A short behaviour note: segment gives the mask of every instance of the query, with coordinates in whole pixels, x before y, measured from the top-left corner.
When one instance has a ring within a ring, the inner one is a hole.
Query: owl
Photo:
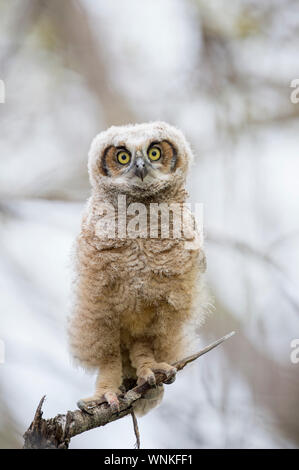
[[[166,384],[175,380],[176,370],[172,364],[189,351],[196,331],[195,325],[201,323],[205,315],[208,298],[204,280],[205,257],[194,220],[189,208],[185,208],[188,195],[185,189],[186,176],[193,157],[191,149],[181,131],[163,121],[140,124],[112,127],[96,136],[92,142],[89,153],[88,167],[91,185],[91,194],[82,217],[81,231],[75,242],[75,271],[73,308],[69,320],[69,342],[73,358],[85,368],[98,372],[94,392],[90,397],[80,399],[77,406],[87,411],[97,404],[106,401],[116,413],[119,408],[119,397],[126,383],[133,379],[139,383],[148,382],[152,387],[145,398],[137,402],[135,411],[140,415],[144,414],[161,401],[163,394],[163,386],[155,387],[155,371],[164,373]],[[184,215],[186,230],[178,230],[179,212]],[[164,217],[162,209],[169,210],[168,217]]]

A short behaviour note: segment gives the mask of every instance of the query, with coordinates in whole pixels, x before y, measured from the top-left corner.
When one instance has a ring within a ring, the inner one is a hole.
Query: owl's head
[[[189,145],[181,131],[164,122],[151,122],[140,124],[121,126],[113,126],[96,136],[92,142],[89,154],[89,173],[92,186],[95,190],[117,193],[129,194],[138,198],[148,197],[169,190],[182,187],[185,181],[187,170],[193,156]]]

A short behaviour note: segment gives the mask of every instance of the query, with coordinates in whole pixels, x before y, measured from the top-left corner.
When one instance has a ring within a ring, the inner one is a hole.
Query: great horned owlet
[[[76,241],[76,262],[75,301],[69,324],[69,334],[71,350],[74,357],[84,367],[98,372],[94,394],[77,402],[81,409],[87,409],[102,401],[107,401],[114,411],[118,410],[119,404],[118,398],[127,379],[137,379],[138,383],[148,381],[153,387],[145,400],[140,400],[136,410],[139,416],[160,402],[163,395],[163,386],[155,387],[155,371],[162,371],[165,375],[165,383],[173,381],[177,370],[171,365],[186,354],[195,328],[187,328],[195,320],[201,320],[207,299],[204,285],[205,257],[194,226],[192,213],[184,207],[188,195],[185,189],[186,174],[192,158],[191,149],[181,131],[163,121],[118,127],[114,126],[96,136],[91,144],[88,166],[92,191],[83,215],[81,231]],[[189,215],[178,231],[178,208]],[[176,210],[170,210],[167,218],[162,211],[170,207]]]

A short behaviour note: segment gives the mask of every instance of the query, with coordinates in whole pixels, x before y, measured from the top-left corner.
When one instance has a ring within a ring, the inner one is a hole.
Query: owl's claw
[[[139,374],[138,379],[138,385],[141,385],[146,382],[150,384],[148,385],[155,386],[156,384],[155,373],[161,373],[166,376],[164,381],[163,379],[163,383],[167,384],[171,384],[175,381],[177,369],[174,367],[166,363],[155,363],[150,369],[148,368],[144,370]]]
[[[108,392],[104,394],[104,396],[110,407],[113,413],[121,411],[120,410],[120,406],[118,398],[115,392]]]
[[[162,383],[168,384],[172,384],[176,379],[176,372],[173,372],[175,373],[168,378],[169,379],[164,380],[164,382]]]
[[[176,378],[177,369],[176,368],[165,363],[160,363],[162,364],[157,364],[157,368],[156,366],[153,370],[153,372],[157,373],[161,373],[165,375],[167,379],[163,380],[163,383],[168,384],[170,384],[174,382]]]
[[[105,394],[98,398],[96,397],[92,397],[84,399],[78,400],[77,405],[80,410],[85,412],[89,414],[93,414],[93,410],[99,405],[106,402],[108,403],[113,413],[119,412],[120,410],[119,400],[118,399],[116,393],[112,392],[106,392]]]
[[[87,402],[83,400],[85,399],[82,399],[77,402],[77,405],[80,410],[85,412],[89,414],[93,414],[93,410],[96,406],[100,405],[103,401],[89,401]]]
[[[137,385],[144,385],[142,384],[147,383],[151,386],[154,387],[156,385],[156,381],[155,376],[153,372],[151,372],[151,373],[145,376],[141,376],[138,378]]]
[[[149,384],[149,385],[154,386],[156,385],[156,380],[155,376],[153,372],[151,372],[151,373],[147,375],[146,380]]]

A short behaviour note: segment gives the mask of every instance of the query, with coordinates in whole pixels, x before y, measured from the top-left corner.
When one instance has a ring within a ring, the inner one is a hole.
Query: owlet
[[[205,258],[194,218],[186,202],[185,180],[192,157],[191,149],[181,131],[163,121],[110,128],[97,135],[91,144],[88,166],[92,190],[83,215],[81,231],[76,241],[75,251],[76,263],[75,300],[69,323],[69,335],[71,351],[75,359],[84,367],[98,371],[94,394],[79,401],[77,406],[86,410],[106,400],[115,412],[119,406],[118,396],[123,392],[125,385],[134,379],[139,383],[146,381],[153,386],[145,399],[137,401],[136,412],[141,415],[160,402],[163,395],[163,386],[155,387],[155,371],[162,371],[165,375],[165,384],[175,380],[176,369],[171,365],[186,354],[195,332],[194,321],[200,323],[204,316],[207,299],[204,282]]]

